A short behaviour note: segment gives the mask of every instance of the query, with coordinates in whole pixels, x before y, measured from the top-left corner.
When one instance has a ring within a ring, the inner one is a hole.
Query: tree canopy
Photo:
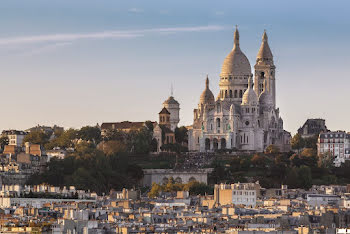
[[[143,176],[142,169],[138,166],[128,162],[127,156],[120,154],[106,155],[101,151],[95,148],[93,143],[88,143],[84,142],[77,145],[75,152],[70,154],[62,160],[54,158],[49,162],[47,170],[43,173],[32,176],[29,182],[33,184],[46,183],[56,186],[63,186],[74,185],[78,189],[90,190],[95,191],[100,194],[108,192],[112,189],[116,189],[128,188],[138,185]]]

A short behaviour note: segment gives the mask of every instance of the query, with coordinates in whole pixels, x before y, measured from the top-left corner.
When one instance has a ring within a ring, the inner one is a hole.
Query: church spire
[[[173,84],[171,82],[171,92],[170,96],[173,96],[173,90],[174,92],[173,88]]]
[[[267,43],[268,39],[266,32],[266,29],[264,29],[263,37],[262,38],[262,42],[263,42]]]
[[[268,43],[268,37],[265,29],[262,38],[262,42],[259,51],[257,55],[257,62],[261,61],[270,62],[268,63],[273,63],[273,56]]]
[[[239,48],[239,34],[238,27],[236,24],[236,28],[234,34],[234,45],[233,49],[238,48]]]

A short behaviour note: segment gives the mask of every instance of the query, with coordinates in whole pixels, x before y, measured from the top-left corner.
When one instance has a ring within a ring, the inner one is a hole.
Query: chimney
[[[25,152],[26,154],[30,154],[30,143],[29,142],[25,142]]]

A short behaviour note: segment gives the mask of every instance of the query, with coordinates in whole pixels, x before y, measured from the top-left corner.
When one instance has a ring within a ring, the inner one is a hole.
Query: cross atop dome
[[[236,24],[236,28],[234,34],[234,45],[233,49],[237,48],[235,47],[239,48],[239,34],[238,27]]]

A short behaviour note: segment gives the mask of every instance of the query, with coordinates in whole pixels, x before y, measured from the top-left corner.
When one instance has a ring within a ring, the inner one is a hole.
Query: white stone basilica
[[[265,31],[262,38],[262,43],[257,56],[255,67],[254,85],[249,61],[240,48],[239,41],[239,33],[236,27],[234,34],[234,45],[232,50],[225,59],[223,64],[219,83],[220,91],[215,101],[213,94],[209,88],[209,80],[207,76],[204,90],[200,97],[200,101],[197,109],[194,109],[194,122],[192,127],[189,131],[189,150],[194,151],[213,151],[219,149],[233,149],[247,151],[256,151],[261,152],[268,146],[272,144],[277,146],[282,151],[289,151],[291,134],[283,129],[283,121],[279,114],[279,110],[276,106],[276,99],[275,68],[271,51],[268,44],[268,39]]]

